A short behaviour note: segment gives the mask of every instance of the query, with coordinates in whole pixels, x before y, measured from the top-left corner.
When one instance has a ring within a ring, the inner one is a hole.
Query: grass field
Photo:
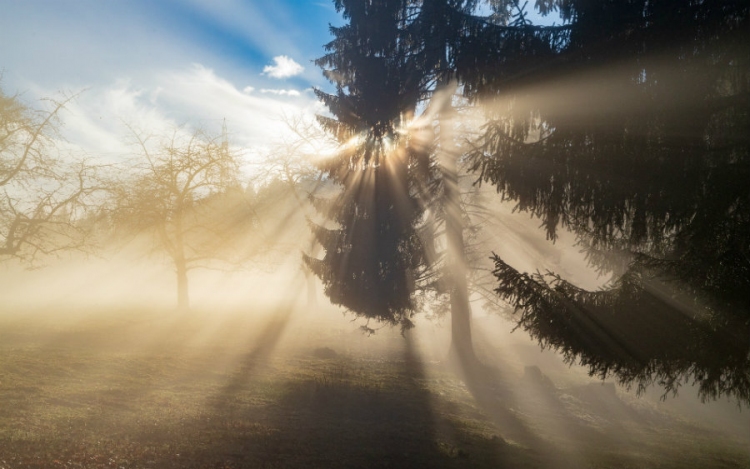
[[[468,377],[442,363],[419,333],[405,338],[386,330],[364,338],[349,321],[322,321],[309,311],[303,319],[292,319],[291,311],[277,310],[260,317],[244,312],[221,314],[204,311],[185,316],[148,311],[107,311],[91,313],[7,312],[0,315],[0,468],[345,468],[368,467],[399,468],[529,468],[544,467],[587,468],[750,468],[750,426],[743,428],[749,410],[725,420],[702,419],[699,413],[688,414],[586,378],[579,370],[531,365],[509,353]],[[490,343],[478,347],[485,357],[505,354]]]

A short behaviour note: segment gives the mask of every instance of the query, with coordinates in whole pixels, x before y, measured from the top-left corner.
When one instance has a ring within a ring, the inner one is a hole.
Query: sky
[[[73,96],[63,116],[63,136],[74,151],[89,157],[116,160],[134,151],[132,130],[144,135],[168,135],[176,128],[191,129],[201,128],[218,134],[224,121],[233,141],[245,154],[258,155],[290,137],[285,121],[326,111],[313,95],[312,88],[332,89],[312,61],[325,53],[323,46],[332,39],[328,26],[345,24],[329,0],[0,0],[0,88],[7,95],[16,95],[31,108],[45,108],[44,98],[60,100]]]
[[[327,82],[312,61],[324,53],[323,45],[330,41],[329,24],[339,25],[343,23],[330,0],[244,0],[0,0],[0,68],[2,75],[0,86],[6,95],[18,94],[22,101],[33,108],[45,108],[44,98],[60,99],[76,96],[66,107],[63,131],[67,141],[91,157],[116,158],[131,151],[128,126],[150,135],[182,126],[217,131],[224,120],[234,143],[253,152],[275,145],[285,130],[284,118],[323,111],[312,92],[312,87],[327,87]]]

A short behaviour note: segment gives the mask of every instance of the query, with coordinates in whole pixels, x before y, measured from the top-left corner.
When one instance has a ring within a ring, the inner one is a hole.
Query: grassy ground
[[[560,385],[536,368],[517,363],[487,367],[467,376],[422,356],[416,340],[388,334],[369,339],[327,326],[292,325],[286,310],[252,322],[245,314],[227,315],[220,321],[207,312],[184,317],[127,311],[88,315],[8,314],[0,315],[0,468],[185,468],[380,467],[387,468],[542,467],[663,468],[750,467],[750,439],[657,408],[611,387],[585,382]]]

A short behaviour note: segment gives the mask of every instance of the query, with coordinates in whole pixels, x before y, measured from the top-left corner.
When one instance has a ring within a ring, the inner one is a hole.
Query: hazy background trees
[[[238,239],[249,239],[256,220],[245,191],[241,184],[240,159],[230,146],[226,129],[216,136],[201,130],[188,131],[176,128],[171,135],[144,136],[133,131],[139,157],[125,167],[123,177],[113,192],[114,198],[114,229],[140,236],[146,235],[156,250],[166,255],[175,269],[178,309],[187,310],[189,306],[188,273],[195,268],[216,266],[220,262],[239,265],[248,252],[249,243],[240,243],[244,248],[238,248]]]
[[[169,133],[148,134],[136,131],[134,126],[125,125],[123,141],[131,144],[133,155],[87,155],[64,140],[61,128],[69,99],[44,101],[38,109],[28,107],[18,97],[1,94],[0,99],[0,258],[33,267],[51,263],[52,270],[68,268],[71,279],[79,275],[94,275],[98,260],[110,259],[121,268],[155,272],[142,259],[164,257],[174,272],[178,307],[183,310],[189,308],[189,272],[200,267],[224,272],[273,271],[291,262],[290,255],[299,265],[301,250],[310,250],[310,234],[305,221],[306,196],[320,180],[306,163],[311,151],[281,142],[275,153],[263,154],[263,171],[242,168],[249,161],[242,149],[232,145],[226,126],[215,132],[177,126]],[[312,300],[317,287],[311,280],[309,287]],[[43,279],[44,273],[35,276],[28,272],[20,276]],[[304,131],[299,127],[296,137],[302,138]],[[70,251],[94,256],[84,258]],[[315,141],[317,136],[307,136],[309,142]],[[11,271],[17,266],[7,263]]]
[[[259,190],[257,210],[264,212],[271,210],[284,215],[279,220],[269,225],[267,217],[260,217],[266,221],[263,236],[276,238],[292,236],[293,241],[285,240],[281,244],[290,244],[299,249],[299,239],[306,238],[306,246],[302,247],[299,262],[306,279],[307,301],[309,307],[316,307],[318,285],[314,274],[305,260],[305,256],[316,256],[320,247],[309,227],[309,223],[320,222],[320,216],[314,206],[313,201],[331,196],[331,184],[317,168],[315,163],[326,158],[336,149],[337,143],[334,137],[323,129],[315,120],[303,115],[288,115],[283,118],[290,132],[289,136],[282,138],[271,148],[265,152],[257,165],[252,168],[252,181]],[[291,206],[285,203],[290,194],[297,203]],[[299,226],[300,214],[305,221],[305,226]]]
[[[91,219],[102,199],[100,195],[103,187],[98,168],[81,155],[69,155],[63,148],[65,143],[57,132],[60,122],[60,115],[71,98],[65,98],[60,101],[47,100],[39,110],[27,106],[16,96],[7,95],[0,89],[0,259],[14,258],[29,263],[64,250],[89,248],[91,225],[83,222]]]

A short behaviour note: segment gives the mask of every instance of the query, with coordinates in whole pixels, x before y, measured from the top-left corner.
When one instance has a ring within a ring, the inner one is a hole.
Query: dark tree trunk
[[[457,162],[460,151],[455,144],[452,128],[454,124],[455,113],[451,104],[452,92],[456,85],[446,85],[443,89],[444,96],[437,98],[444,100],[439,116],[440,124],[440,160],[443,182],[443,204],[447,242],[447,257],[445,278],[450,296],[451,318],[451,336],[450,359],[457,359],[462,366],[474,365],[477,361],[474,353],[471,329],[471,310],[468,291],[465,250],[463,231],[464,227],[458,182]]]
[[[450,296],[451,318],[451,343],[450,356],[459,360],[461,364],[468,365],[476,362],[476,357],[474,353],[471,328],[471,309],[469,301],[465,255],[465,246],[463,236],[463,224],[460,209],[460,196],[457,184],[457,177],[454,158],[453,168],[444,169],[446,224],[446,232],[448,244],[446,281],[447,279]]]
[[[306,278],[307,298],[307,304],[308,308],[313,309],[317,307],[317,293],[316,276],[308,266],[303,262],[301,267]],[[308,252],[312,257],[315,253],[316,241],[314,236],[311,236],[308,248]],[[302,203],[300,200],[300,206],[303,207]]]
[[[306,279],[307,299],[307,308],[313,309],[317,307],[317,294],[315,276],[310,270],[307,266],[302,266],[303,271]]]
[[[474,353],[471,326],[471,308],[469,302],[467,281],[465,271],[456,270],[452,269],[450,281],[452,285],[450,291],[451,321],[451,346],[449,354],[451,358],[457,358],[463,365],[472,364],[477,361]]]

